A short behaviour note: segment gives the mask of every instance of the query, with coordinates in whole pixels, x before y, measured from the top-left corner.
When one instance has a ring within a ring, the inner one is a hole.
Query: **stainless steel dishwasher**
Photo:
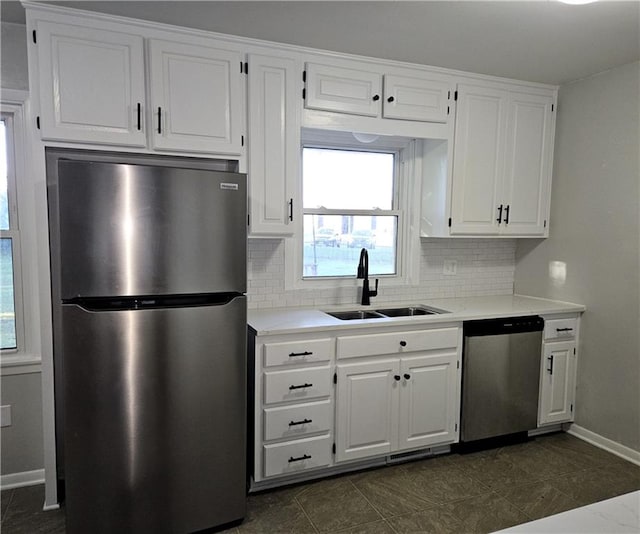
[[[468,442],[525,432],[537,427],[537,419],[543,319],[537,316],[510,318],[464,322],[463,370],[461,432],[461,442]]]

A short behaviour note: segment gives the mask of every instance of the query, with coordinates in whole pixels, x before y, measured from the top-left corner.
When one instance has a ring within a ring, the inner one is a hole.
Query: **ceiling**
[[[336,1],[237,1],[82,1],[50,3],[231,34],[343,52],[444,67],[517,79],[555,84],[561,84],[640,59],[640,5],[638,1],[603,1],[586,5],[567,5],[551,0],[529,1]],[[18,2],[2,0],[0,7],[2,21],[24,23],[24,10]]]

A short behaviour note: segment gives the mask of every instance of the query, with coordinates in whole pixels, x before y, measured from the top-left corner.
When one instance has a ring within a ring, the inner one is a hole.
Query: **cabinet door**
[[[400,371],[402,377],[400,391],[399,449],[403,449],[424,447],[437,443],[441,444],[455,441],[456,435],[458,376],[456,353],[434,356],[423,356],[401,359]]]
[[[365,457],[387,454],[397,448],[398,426],[398,398],[400,382],[394,378],[399,375],[399,359],[392,359],[363,364],[346,364],[337,366],[336,417],[336,461],[352,460]]]
[[[153,147],[157,149],[209,153],[241,154],[242,150],[241,136],[242,130],[242,91],[240,66],[242,55],[238,52],[151,39],[149,43],[151,63],[150,69],[152,112],[150,123],[152,128]]]
[[[551,172],[552,134],[552,104],[554,99],[550,96],[513,92],[510,96],[507,132],[504,189],[504,202],[508,209],[508,223],[502,227],[502,234],[519,235],[544,235],[546,226],[545,218],[547,213],[549,179]]]
[[[416,77],[384,75],[384,90],[383,117],[388,118],[432,122],[448,122],[448,97],[452,91],[448,82]]]
[[[539,405],[539,424],[564,422],[573,420],[573,408],[575,389],[575,341],[566,342],[548,343],[544,344],[543,358],[541,364],[540,400]]]
[[[143,114],[145,105],[143,39],[132,34],[39,21],[37,26],[38,38],[39,79],[41,123],[42,139],[133,146],[145,146],[146,142],[143,126]]]
[[[456,119],[453,170],[451,226],[451,234],[472,234],[493,235],[498,234],[500,229],[498,221],[502,194],[504,151],[504,134],[506,125],[508,92],[480,86],[466,85],[459,85]]]
[[[296,192],[300,154],[300,131],[299,88],[300,70],[295,60],[251,54],[249,58],[248,93],[249,161],[248,166],[249,171],[250,235],[290,236],[294,229],[290,204]]]
[[[311,63],[307,63],[306,72],[305,107],[313,109],[376,117],[380,116],[382,78],[380,74],[355,69]]]

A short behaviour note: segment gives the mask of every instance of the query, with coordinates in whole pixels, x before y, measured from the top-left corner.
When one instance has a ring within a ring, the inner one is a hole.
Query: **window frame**
[[[37,258],[36,217],[34,191],[36,183],[29,174],[26,156],[29,152],[28,136],[25,126],[25,117],[27,116],[28,92],[2,88],[0,95],[0,109],[3,119],[10,119],[12,134],[11,138],[13,162],[13,176],[8,178],[8,188],[13,188],[13,195],[9,194],[10,227],[11,236],[7,231],[2,231],[2,237],[11,237],[15,239],[12,243],[14,274],[14,301],[16,317],[16,334],[17,348],[0,350],[0,367],[2,376],[7,375],[40,372],[41,367],[39,310],[38,305]]]
[[[397,272],[392,275],[374,275],[381,280],[382,287],[389,287],[416,284],[419,278],[419,234],[412,235],[411,231],[419,222],[414,219],[419,212],[419,195],[415,195],[419,170],[416,165],[417,147],[418,139],[381,136],[380,140],[369,144],[363,144],[356,141],[350,132],[341,132],[307,129],[303,128],[299,157],[302,162],[302,148],[316,148],[393,153],[395,165],[393,210],[378,210],[377,215],[398,214],[396,258]],[[295,228],[293,236],[285,240],[285,290],[345,288],[358,286],[359,281],[356,277],[356,264],[354,264],[353,276],[318,277],[312,278],[304,277],[303,254],[304,241],[303,230],[303,215],[318,211],[314,209],[303,210],[302,197],[296,212],[299,223]],[[353,214],[376,215],[376,210],[322,210],[323,214]],[[302,194],[303,186],[302,165],[300,165],[299,190]]]

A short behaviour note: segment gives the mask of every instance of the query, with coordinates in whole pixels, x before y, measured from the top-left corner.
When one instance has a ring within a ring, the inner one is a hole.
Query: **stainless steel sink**
[[[324,312],[338,319],[343,320],[372,319],[379,319],[385,317],[379,313],[372,311],[354,310],[356,311],[346,311]]]
[[[420,316],[444,313],[450,313],[445,310],[423,306],[416,306],[414,307],[404,307],[383,309],[379,309],[374,311],[360,310],[324,312],[340,320],[351,320],[374,319],[400,317]]]
[[[379,313],[388,317],[396,317],[419,316],[444,313],[449,313],[444,310],[423,306],[418,306],[414,307],[407,307],[383,309],[375,310]]]

